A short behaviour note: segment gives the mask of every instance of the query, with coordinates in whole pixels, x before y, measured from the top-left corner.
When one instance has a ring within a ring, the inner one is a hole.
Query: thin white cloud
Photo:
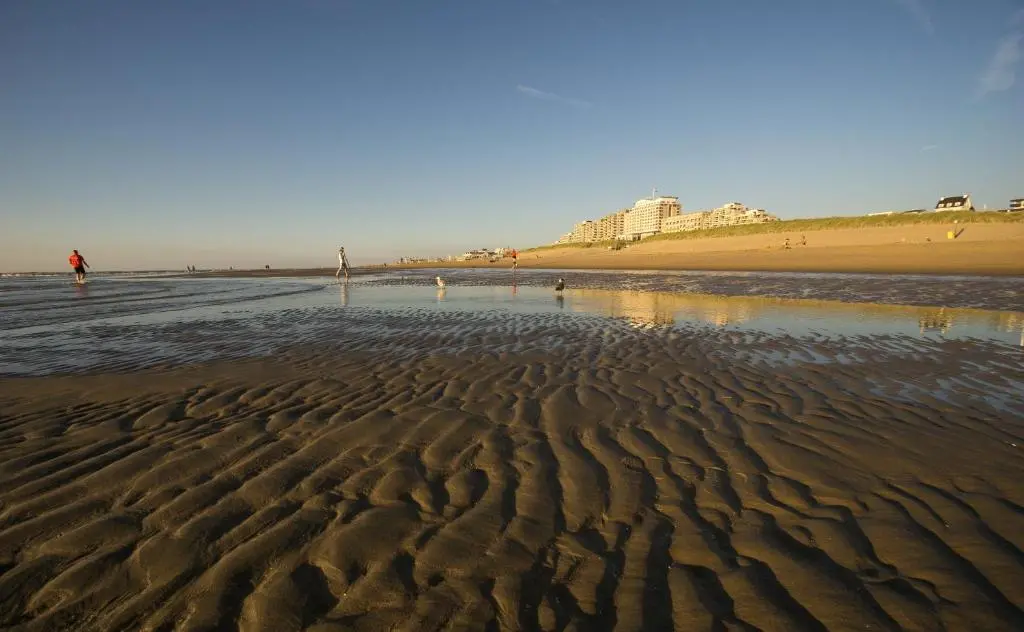
[[[592,106],[590,102],[583,100],[561,96],[550,92],[546,92],[532,87],[519,84],[515,89],[520,93],[533,98],[557,102],[581,108],[588,108]]]
[[[931,15],[925,3],[925,0],[896,0],[907,12],[911,14],[914,18],[927,33],[931,35],[935,33],[934,25],[931,18]]]
[[[1017,30],[1005,36],[999,41],[993,54],[978,81],[978,98],[984,97],[992,93],[1006,91],[1013,87],[1016,81],[1017,67],[1024,54],[1022,50],[1022,42],[1024,42],[1024,26],[1018,26]],[[1024,21],[1018,18],[1015,22],[1019,25]]]
[[[924,145],[920,150],[921,152],[925,152],[932,151],[938,148],[939,146],[935,144]]]

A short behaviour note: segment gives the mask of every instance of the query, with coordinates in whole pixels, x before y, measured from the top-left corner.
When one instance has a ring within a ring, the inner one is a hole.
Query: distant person
[[[341,273],[343,272],[347,281],[350,278],[349,265],[344,247],[340,247],[338,253],[339,267],[336,273],[336,278],[340,278]]]
[[[91,267],[77,250],[73,250],[73,252],[69,257],[69,263],[72,267],[75,273],[77,283],[84,283],[86,275],[85,267]]]
[[[517,267],[518,254],[517,250],[513,249],[511,254],[513,262],[513,266],[512,266],[514,270],[518,268]]]
[[[802,246],[806,246],[807,242],[806,241],[806,236],[804,235],[802,235],[801,244]]]

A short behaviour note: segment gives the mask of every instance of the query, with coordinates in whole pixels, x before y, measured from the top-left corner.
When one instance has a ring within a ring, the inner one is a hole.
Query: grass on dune
[[[646,238],[643,242],[666,240],[700,239],[791,232],[810,232],[824,230],[898,226],[921,224],[953,224],[954,220],[960,224],[979,223],[1024,223],[1024,213],[954,211],[950,212],[931,212],[870,216],[836,217],[788,220],[775,222],[724,227],[697,231],[662,233]],[[561,244],[541,246],[522,251],[529,252],[560,248],[606,248],[614,245],[616,241]]]
[[[613,240],[607,240],[607,241],[576,243],[555,244],[533,247],[519,252],[533,252],[556,249],[563,248],[597,248],[601,249],[614,246],[617,242]]]

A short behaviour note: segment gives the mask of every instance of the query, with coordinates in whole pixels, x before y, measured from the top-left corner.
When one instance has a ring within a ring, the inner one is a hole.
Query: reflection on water
[[[340,284],[341,290],[341,302],[342,306],[348,306],[349,302],[349,282],[347,279],[342,283]]]
[[[731,297],[699,294],[578,288],[555,294],[548,288],[529,286],[452,286],[436,290],[435,306],[446,311],[503,310],[521,314],[553,312],[562,310],[614,318],[643,330],[664,329],[690,324],[787,334],[791,336],[812,335],[899,335],[920,338],[967,338],[996,339],[1005,343],[1024,346],[1024,313],[959,309],[758,297]],[[430,296],[421,285],[385,286],[354,284],[352,303],[356,307],[399,309],[421,305],[424,298]]]
[[[628,321],[638,328],[651,329],[685,323],[709,324],[718,327],[783,330],[789,334],[834,332],[844,334],[901,334],[925,336],[995,338],[1024,346],[1024,313],[870,304],[859,304],[824,301],[783,299],[764,297],[726,297],[694,294],[578,289],[567,291],[567,301],[573,311],[599,314]],[[1013,336],[993,336],[992,333],[1007,333]]]
[[[953,326],[953,316],[946,313],[944,309],[939,309],[937,312],[925,314],[919,318],[920,332],[923,334],[930,331],[936,331],[942,334],[947,334]]]
[[[640,326],[672,326],[676,319],[709,323],[718,326],[743,323],[751,318],[754,312],[754,307],[749,300],[736,300],[731,298],[669,293],[630,291],[614,291],[581,289],[570,291],[573,310],[624,318]]]
[[[1020,346],[1024,348],[1024,314],[1016,312],[998,312],[999,317],[996,323],[996,327],[998,331],[1011,333],[1015,332],[1019,332],[1020,337],[1019,342]]]

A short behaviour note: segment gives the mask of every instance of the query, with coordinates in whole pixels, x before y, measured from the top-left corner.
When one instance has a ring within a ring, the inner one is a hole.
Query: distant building
[[[625,224],[625,218],[632,209],[622,209],[601,218],[597,221],[595,241],[608,241],[616,239],[624,232]]]
[[[762,223],[777,221],[777,218],[768,214],[763,209],[751,209],[738,202],[731,202],[710,212],[706,220],[706,228],[715,228],[729,226]]]
[[[585,220],[576,224],[575,223],[572,233],[571,241],[574,243],[585,243],[594,241],[596,234],[596,223],[592,220]]]
[[[732,202],[710,211],[698,212],[679,215],[666,218],[663,222],[662,232],[677,232],[703,230],[728,226],[764,223],[778,221],[777,217],[768,213],[762,209],[751,209],[738,202]]]
[[[662,223],[667,218],[679,215],[683,209],[676,196],[659,196],[638,200],[629,212],[625,215],[621,237],[627,240],[641,239],[662,232]]]
[[[962,194],[964,195],[944,197],[940,199],[935,208],[935,211],[975,211],[969,194]]]
[[[1009,201],[1008,211],[1013,212],[1020,211],[1024,211],[1024,197],[1019,199],[1013,199]]]
[[[584,243],[616,240],[635,241],[663,232],[693,231],[728,226],[764,223],[778,221],[777,217],[761,209],[752,209],[738,202],[731,202],[713,210],[683,214],[679,199],[674,196],[658,196],[655,191],[651,197],[637,200],[633,207],[619,210],[604,216],[597,220],[585,220],[575,224],[572,231],[557,239],[555,244]]]
[[[662,226],[662,232],[687,232],[705,229],[705,219],[709,214],[709,212],[693,212],[672,216],[664,219]]]

